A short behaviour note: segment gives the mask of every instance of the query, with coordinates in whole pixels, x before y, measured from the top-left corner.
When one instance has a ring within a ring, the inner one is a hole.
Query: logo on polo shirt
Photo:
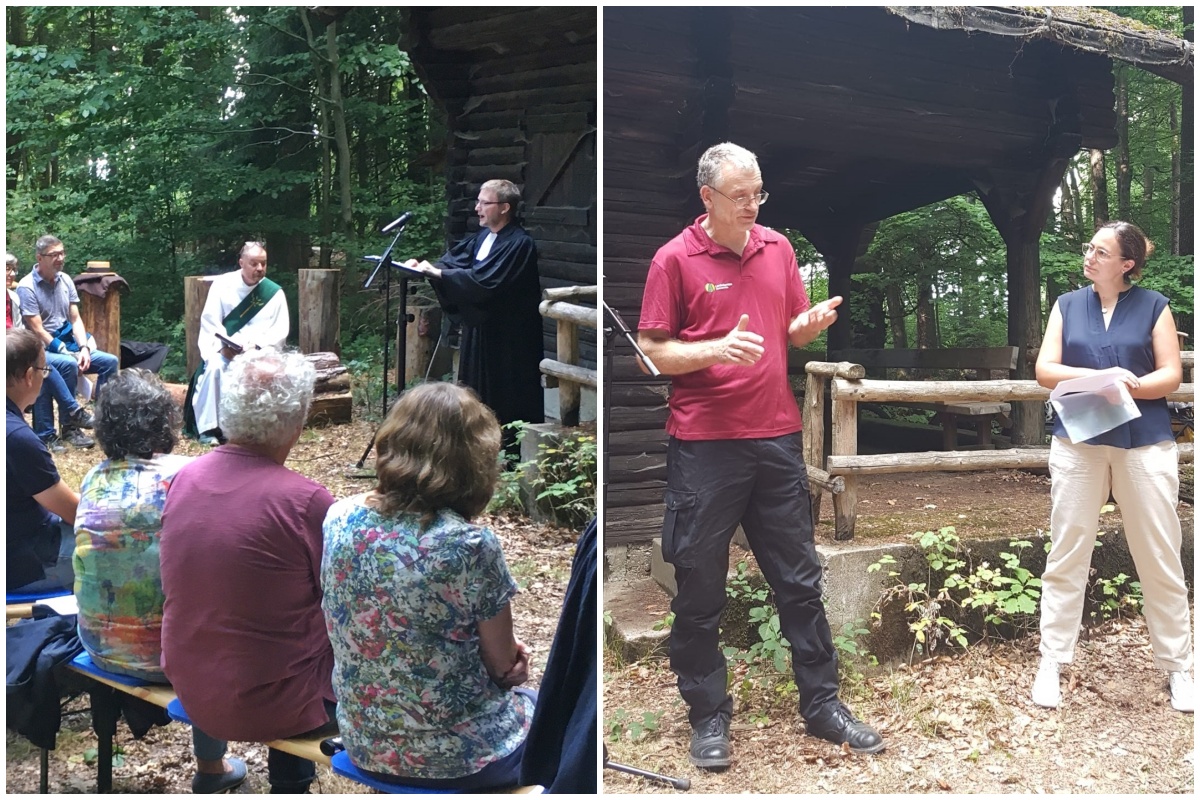
[[[705,283],[705,291],[708,293],[712,293],[716,291],[731,289],[733,285],[732,283],[721,283],[721,284]]]

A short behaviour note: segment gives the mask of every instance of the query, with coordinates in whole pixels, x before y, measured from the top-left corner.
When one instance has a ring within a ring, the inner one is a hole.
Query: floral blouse
[[[366,494],[335,502],[325,518],[322,572],[323,608],[335,658],[333,681],[343,742],[355,766],[383,774],[426,779],[447,779],[471,775],[515,750],[527,735],[534,707],[529,697],[497,687],[486,673],[479,647],[477,624],[498,614],[518,591],[495,535],[487,528],[472,525],[452,511],[442,510],[430,524],[422,526],[418,515],[405,513],[389,519],[365,504]]]
[[[164,599],[159,566],[159,541],[164,503],[169,485],[180,468],[191,460],[184,456],[158,455],[149,460],[132,458],[103,461],[89,472],[82,483],[75,527],[76,545],[74,556],[75,590],[79,608],[78,625],[81,642],[98,665],[114,671],[161,674],[161,629]]]

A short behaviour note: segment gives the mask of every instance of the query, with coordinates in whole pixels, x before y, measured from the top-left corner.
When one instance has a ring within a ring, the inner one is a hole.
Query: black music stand
[[[384,271],[385,320],[391,320],[390,303],[392,274],[395,270],[402,300],[396,319],[398,352],[397,357],[396,396],[403,393],[406,368],[407,344],[407,324],[410,320],[406,309],[410,277],[425,278],[425,273],[406,267],[391,260],[391,255],[403,235],[407,222],[399,225],[395,237],[381,256],[364,256],[363,260],[375,263],[376,267],[363,284],[363,289],[370,289],[382,269]],[[383,372],[381,406],[381,417],[386,417],[389,408],[387,375],[390,359],[390,335],[385,335],[383,346]],[[355,470],[361,471],[367,458],[376,443],[374,434],[355,466]],[[354,477],[366,477],[361,474]]]

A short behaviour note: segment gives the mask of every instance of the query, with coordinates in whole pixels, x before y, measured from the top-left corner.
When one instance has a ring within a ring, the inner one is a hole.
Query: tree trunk
[[[1091,179],[1093,203],[1092,213],[1093,229],[1098,229],[1100,225],[1109,220],[1108,195],[1107,181],[1105,165],[1105,156],[1102,150],[1092,149],[1091,154]]]
[[[1125,221],[1131,220],[1131,195],[1132,173],[1129,149],[1129,119],[1127,74],[1125,68],[1117,68],[1116,103],[1117,131],[1118,135],[1116,180],[1117,200],[1117,218]]]
[[[1170,191],[1171,195],[1170,222],[1170,249],[1171,255],[1180,255],[1180,219],[1181,199],[1180,195],[1181,173],[1181,149],[1180,144],[1178,110],[1173,101],[1170,105],[1170,127],[1173,142],[1171,150],[1171,174]]]
[[[1071,190],[1069,171],[1064,173],[1060,186],[1061,201],[1060,206],[1060,228],[1064,241],[1071,243],[1078,243],[1079,232],[1075,225],[1075,209],[1076,199]]]
[[[339,66],[339,54],[337,42],[337,24],[336,20],[329,23],[326,29],[327,51],[330,73],[330,103],[337,145],[341,212],[341,233],[348,235],[352,234],[353,212],[351,166],[350,149],[343,102]]]
[[[1148,223],[1152,211],[1154,190],[1154,169],[1150,164],[1143,165],[1142,188],[1141,218]]]
[[[898,284],[893,283],[888,286],[885,292],[888,320],[892,336],[892,347],[905,350],[908,346],[906,324],[906,312],[901,289]]]
[[[1179,255],[1194,255],[1194,229],[1195,225],[1194,188],[1194,86],[1184,86],[1182,94],[1180,126],[1180,170]],[[1186,4],[1182,7],[1185,39],[1189,42],[1194,42],[1194,25],[1195,7]]]
[[[934,316],[933,293],[932,287],[928,283],[922,282],[918,289],[918,295],[916,309],[916,335],[918,348],[938,348]]]

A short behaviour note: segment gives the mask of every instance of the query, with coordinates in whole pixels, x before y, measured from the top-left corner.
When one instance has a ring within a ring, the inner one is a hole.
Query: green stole
[[[275,295],[281,288],[276,282],[264,277],[254,288],[223,320],[226,336],[232,336],[246,325]],[[184,434],[192,438],[198,438],[202,432],[197,431],[193,402],[196,385],[205,368],[203,359],[191,377],[183,408],[184,418]]]

